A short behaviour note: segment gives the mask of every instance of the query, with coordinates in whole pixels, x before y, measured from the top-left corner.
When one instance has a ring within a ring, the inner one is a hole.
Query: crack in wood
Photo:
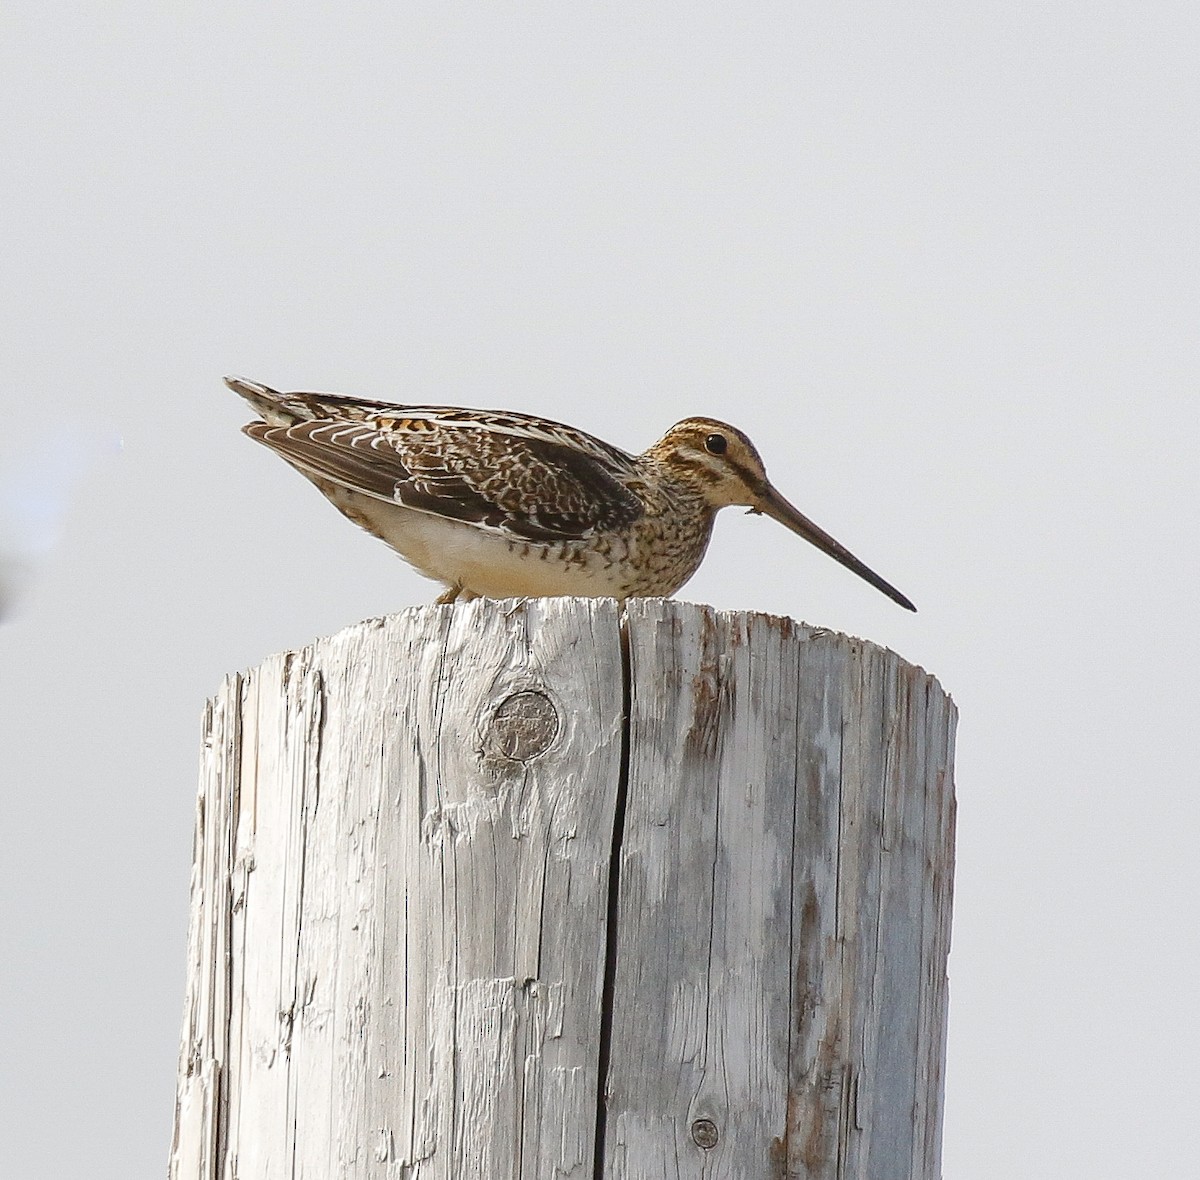
[[[596,1116],[594,1139],[594,1161],[593,1176],[598,1179],[604,1175],[607,1141],[608,1087],[612,1045],[619,928],[621,857],[625,831],[630,766],[631,686],[632,681],[631,658],[627,618],[622,610],[619,629],[622,679],[622,711],[619,774],[614,807],[612,848],[609,865],[600,1028],[597,1063]]]

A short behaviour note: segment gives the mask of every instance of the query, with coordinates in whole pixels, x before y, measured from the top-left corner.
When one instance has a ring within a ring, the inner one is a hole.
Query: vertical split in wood
[[[426,608],[359,625],[226,683],[206,712],[193,883],[188,986],[171,1175],[177,1180],[507,1176],[937,1178],[953,847],[952,706],[932,678],[877,647],[777,619],[654,600],[628,603],[623,625],[613,602],[562,599]]]
[[[620,629],[622,680],[622,719],[619,779],[614,804],[613,832],[607,886],[607,903],[600,1036],[597,1051],[597,1096],[593,1162],[593,1175],[598,1178],[604,1174],[606,1157],[609,1093],[617,962],[621,930],[620,911],[621,900],[620,879],[627,810],[630,754],[631,669],[628,622],[623,616]]]

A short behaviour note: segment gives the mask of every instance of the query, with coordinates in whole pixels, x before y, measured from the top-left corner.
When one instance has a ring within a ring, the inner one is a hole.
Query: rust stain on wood
[[[706,608],[702,618],[699,666],[692,679],[692,718],[688,729],[685,746],[688,753],[702,759],[712,758],[717,752],[722,719],[732,712],[734,687],[729,671],[731,663],[729,649],[745,642],[742,636],[723,634],[718,626],[716,612]]]

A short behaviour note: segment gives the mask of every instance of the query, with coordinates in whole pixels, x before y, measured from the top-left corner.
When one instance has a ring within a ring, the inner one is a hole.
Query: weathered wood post
[[[420,608],[356,626],[227,681],[208,709],[197,821],[188,983],[171,1173],[173,1180],[333,1180],[342,1178],[783,1177],[938,1178],[953,853],[953,706],[932,677],[876,646],[781,619],[671,602],[552,599]]]

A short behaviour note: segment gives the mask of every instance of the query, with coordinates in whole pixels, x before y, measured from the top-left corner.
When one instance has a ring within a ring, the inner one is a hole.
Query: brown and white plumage
[[[441,599],[554,595],[632,597],[674,594],[695,571],[705,552],[717,510],[736,503],[773,516],[911,610],[912,603],[794,509],[771,486],[753,443],[735,428],[708,418],[684,419],[644,454],[636,457],[572,427],[529,415],[441,406],[394,405],[331,394],[279,392],[239,377],[225,379],[262,417],[243,429],[303,473],[348,517],[389,544],[421,572],[448,586]]]

